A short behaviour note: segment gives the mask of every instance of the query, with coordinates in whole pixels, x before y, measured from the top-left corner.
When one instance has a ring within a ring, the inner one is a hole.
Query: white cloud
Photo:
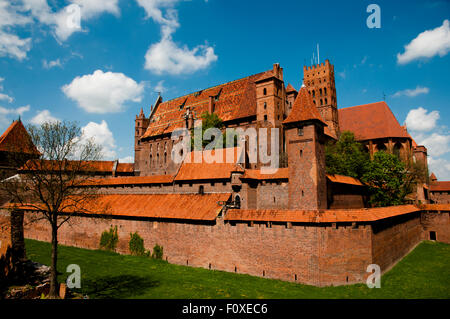
[[[218,59],[212,47],[205,45],[199,45],[190,50],[187,46],[179,46],[172,40],[172,35],[180,25],[178,21],[178,13],[173,6],[181,0],[137,0],[138,4],[146,11],[147,17],[152,19],[161,26],[161,41],[151,45],[145,55],[145,63],[144,68],[158,74],[168,73],[169,74],[180,74],[191,73],[206,68]]]
[[[450,180],[450,161],[447,160],[442,158],[434,158],[430,156],[429,155],[428,160],[429,169],[430,175],[432,171],[433,172],[439,180]]]
[[[81,15],[82,19],[90,19],[99,15],[103,13],[109,13],[119,17],[120,11],[118,4],[118,0],[72,0],[72,2],[80,6],[81,10]]]
[[[421,94],[428,94],[429,92],[429,88],[425,87],[418,86],[414,89],[407,89],[400,91],[397,92],[392,96],[395,97],[405,96],[410,97],[414,97]]]
[[[132,156],[127,156],[119,159],[119,163],[134,163],[134,157]]]
[[[61,121],[57,118],[52,116],[50,112],[51,111],[44,109],[46,110],[40,111],[38,111],[36,115],[30,120],[31,123],[35,125],[40,125],[46,122],[54,122]]]
[[[3,100],[5,100],[9,102],[10,103],[12,103],[14,99],[8,95],[3,93],[0,93],[0,101]]]
[[[217,60],[217,55],[214,54],[214,49],[205,45],[199,45],[191,50],[185,46],[183,47],[179,47],[173,42],[171,38],[163,38],[161,41],[150,46],[145,56],[145,69],[149,70],[157,74],[167,73],[172,74],[192,73],[198,70],[206,68],[213,62]]]
[[[415,131],[429,131],[435,128],[436,122],[440,117],[439,112],[437,111],[432,111],[428,113],[428,110],[421,107],[410,110],[408,113],[405,121],[408,129]]]
[[[27,53],[31,48],[31,38],[21,39],[16,35],[9,33],[5,32],[0,29],[0,57],[7,56],[21,60],[26,59]]]
[[[128,101],[139,102],[141,101],[144,88],[144,83],[138,83],[121,73],[105,72],[97,69],[94,73],[75,78],[71,83],[62,87],[62,89],[66,96],[77,102],[79,106],[89,113],[99,113],[118,112],[123,109],[123,104]]]
[[[346,79],[346,71],[345,70],[343,71],[338,73],[338,77],[339,75],[342,79]]]
[[[414,39],[410,43],[405,46],[405,51],[403,54],[397,53],[397,64],[406,64],[414,60],[424,58],[430,58],[436,55],[443,57],[450,51],[450,31],[449,20],[445,20],[441,26],[431,30],[427,30],[421,33]]]
[[[45,69],[49,69],[55,67],[62,67],[62,64],[59,58],[58,59],[51,61],[47,61],[45,58],[43,61],[43,66]]]
[[[429,155],[434,157],[440,156],[450,151],[450,135],[444,135],[437,133],[432,133],[431,135],[425,136],[419,136],[414,140],[420,145],[424,145],[427,149]]]
[[[101,146],[103,155],[108,159],[112,159],[116,158],[116,146],[114,138],[112,133],[109,129],[106,121],[102,120],[101,123],[90,122],[85,126],[82,129],[81,143],[84,143],[91,139],[95,143]]]
[[[11,114],[20,115],[20,116],[24,113],[30,110],[30,106],[28,105],[24,106],[23,106],[13,109],[8,109],[0,106],[0,115],[7,115]]]

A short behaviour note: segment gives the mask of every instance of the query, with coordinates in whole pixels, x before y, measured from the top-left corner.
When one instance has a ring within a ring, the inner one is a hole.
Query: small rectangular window
[[[303,136],[303,128],[298,128],[298,136]]]

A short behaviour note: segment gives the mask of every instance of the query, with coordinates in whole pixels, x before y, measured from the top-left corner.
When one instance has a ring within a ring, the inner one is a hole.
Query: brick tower
[[[328,126],[331,132],[335,137],[339,137],[339,123],[337,105],[334,72],[334,67],[327,58],[324,63],[319,64],[308,67],[304,66],[303,71],[303,82],[307,87],[312,97],[313,103],[318,109],[322,117]]]
[[[322,119],[307,88],[304,85],[299,91],[290,114],[283,123],[286,138],[288,158],[289,190],[289,199],[288,203],[289,209],[295,209],[314,210],[327,208],[327,198],[324,145],[325,141],[324,128],[326,124]]]
[[[140,139],[146,131],[148,127],[149,123],[149,118],[146,118],[142,108],[141,107],[140,114],[136,115],[135,124],[135,171],[139,174],[140,170],[142,169],[138,166],[143,164],[146,163],[141,157],[143,156],[143,150],[144,150],[142,145]]]

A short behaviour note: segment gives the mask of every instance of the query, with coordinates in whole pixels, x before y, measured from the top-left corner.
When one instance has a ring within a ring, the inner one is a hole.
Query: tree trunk
[[[54,298],[58,298],[59,296],[59,288],[57,276],[58,276],[57,267],[57,256],[58,250],[57,252],[58,247],[57,246],[58,242],[57,238],[57,219],[55,218],[56,220],[52,220],[51,224],[52,228],[52,254],[51,267],[50,272],[51,270],[50,285],[50,289],[49,293],[50,297]]]

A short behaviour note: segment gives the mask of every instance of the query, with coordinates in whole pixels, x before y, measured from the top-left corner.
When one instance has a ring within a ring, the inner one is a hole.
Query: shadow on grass
[[[135,296],[144,295],[146,291],[150,288],[159,286],[159,281],[151,280],[150,278],[130,275],[121,275],[117,276],[109,276],[99,277],[94,280],[85,280],[83,285],[87,288],[83,292],[83,294],[87,294],[90,298],[97,299],[121,299]]]

